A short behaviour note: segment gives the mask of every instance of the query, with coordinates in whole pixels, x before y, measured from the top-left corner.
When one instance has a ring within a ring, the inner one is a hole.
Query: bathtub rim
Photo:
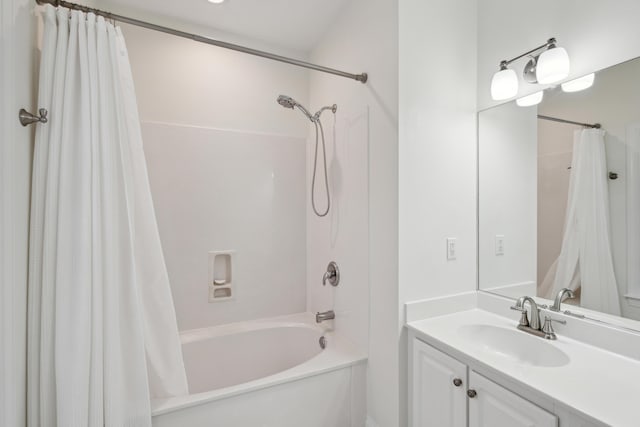
[[[356,351],[352,345],[336,335],[329,324],[316,325],[312,313],[298,313],[298,314],[276,317],[185,331],[180,335],[187,337],[183,344],[196,341],[196,337],[203,339],[276,327],[301,327],[315,330],[327,338],[328,344],[326,348],[305,362],[274,374],[247,382],[223,388],[181,396],[151,400],[151,407],[152,417],[157,416],[256,391],[338,370],[359,364],[364,364],[367,360],[367,356]]]

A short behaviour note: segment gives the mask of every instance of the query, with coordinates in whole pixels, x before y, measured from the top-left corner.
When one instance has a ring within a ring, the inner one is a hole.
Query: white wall
[[[348,142],[350,151],[339,153],[341,181],[344,186],[340,205],[336,209],[342,215],[336,243],[330,241],[332,226],[331,217],[324,221],[309,217],[309,285],[314,297],[321,301],[317,309],[324,309],[333,296],[336,306],[363,307],[355,313],[354,325],[359,323],[367,304],[370,310],[367,381],[368,423],[373,426],[391,427],[400,425],[398,375],[397,199],[397,83],[398,79],[397,48],[397,0],[352,0],[310,55],[312,61],[356,73],[367,72],[371,78],[366,85],[342,78],[313,73],[311,83],[311,104],[314,108],[333,103],[338,104],[338,119],[351,121],[343,129],[348,130],[349,138],[337,141],[337,146]],[[322,289],[320,280],[326,264],[334,256],[344,270],[343,282],[336,290]],[[368,162],[364,144],[364,115],[368,114]],[[363,171],[367,174],[369,195],[364,194]],[[370,217],[355,224],[363,214],[366,203]],[[357,286],[363,292],[349,293],[348,286]],[[340,317],[344,312],[337,312],[336,328],[341,329]],[[348,324],[343,324],[348,335],[352,330]],[[368,222],[368,238],[362,235]],[[370,289],[369,296],[366,291],[367,275]],[[336,169],[332,167],[334,186]]]
[[[23,107],[31,111],[37,111],[35,96],[37,88],[36,79],[36,20],[33,14],[34,2],[11,0],[0,3],[0,29],[2,36],[0,43],[0,92],[2,96],[0,103],[0,271],[0,369],[0,426],[24,426],[26,411],[26,335],[28,236],[31,157],[34,127],[22,128],[17,121],[18,110]]]
[[[478,11],[478,104],[480,110],[495,103],[490,98],[490,85],[491,77],[498,69],[499,61],[516,56],[544,43],[549,37],[556,37],[558,44],[566,48],[571,60],[571,73],[568,79],[581,76],[640,55],[640,27],[636,19],[640,14],[640,2],[633,0],[602,1],[598,0],[575,0],[569,1],[541,0],[531,4],[508,0],[483,0]],[[520,81],[519,97],[539,90],[540,86],[527,84]],[[514,64],[519,77],[527,60],[523,59]]]
[[[516,285],[531,284],[530,289],[535,290],[536,276],[537,218],[537,107],[524,108],[517,106],[514,101],[479,113],[478,127],[479,153],[479,288],[486,290]],[[496,236],[504,236],[504,253],[500,255],[496,254]]]
[[[409,301],[472,290],[475,286],[476,208],[476,170],[475,67],[476,3],[467,1],[424,1],[401,2],[400,15],[400,277],[402,297]],[[457,237],[457,260],[448,261],[446,255],[446,237]]]
[[[465,0],[444,0],[434,1],[408,0],[400,3],[399,52],[400,77],[399,208],[399,257],[400,305],[409,301],[475,290],[476,285],[476,18],[477,2]],[[457,260],[446,261],[446,240],[449,236],[457,239]],[[400,343],[401,378],[406,379],[406,336]],[[401,414],[406,415],[406,384],[401,384]]]
[[[281,92],[308,104],[309,72],[295,67],[143,29],[124,25],[124,31],[135,81],[152,191],[180,329],[184,330],[218,324],[306,311],[306,240],[305,203],[307,191],[305,183],[307,122],[296,112],[284,109],[275,102]],[[234,300],[208,304],[208,251],[236,250],[233,269]],[[221,39],[238,39],[218,34]],[[248,39],[244,44],[257,45]],[[296,56],[300,53],[279,52]]]

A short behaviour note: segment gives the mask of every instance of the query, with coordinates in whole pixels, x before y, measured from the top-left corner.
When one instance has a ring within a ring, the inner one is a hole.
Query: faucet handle
[[[323,276],[322,283],[324,287],[328,281],[333,287],[338,286],[340,279],[340,272],[337,264],[335,261],[331,261],[328,265],[326,271]]]
[[[555,322],[566,326],[567,322],[568,321],[564,320],[551,318],[550,316],[545,316],[545,320],[544,325],[549,325],[550,328],[553,321],[554,322]]]
[[[564,324],[568,323],[564,320],[554,319],[549,316],[545,316],[545,320],[542,328],[542,332],[545,334],[544,338],[553,340],[557,338],[554,330],[552,324],[552,322],[556,322],[564,325]]]
[[[527,309],[522,306],[514,305],[516,306],[511,306],[510,309],[513,310],[521,312],[521,317],[519,323],[519,325],[524,326],[529,326],[529,322],[527,314]]]

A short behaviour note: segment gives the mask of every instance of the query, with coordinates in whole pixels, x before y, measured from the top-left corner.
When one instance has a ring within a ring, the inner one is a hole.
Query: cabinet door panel
[[[418,340],[414,340],[413,350],[412,407],[412,427],[465,427],[467,423],[467,416],[466,399],[467,369],[465,365],[445,354]],[[454,379],[458,379],[463,382],[458,386],[454,385]]]
[[[469,377],[469,389],[476,391],[476,396],[469,399],[469,427],[558,427],[558,418],[514,393],[472,371]]]

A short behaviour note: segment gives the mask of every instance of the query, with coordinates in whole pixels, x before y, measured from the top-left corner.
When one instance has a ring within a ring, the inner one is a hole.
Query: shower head
[[[292,98],[284,95],[280,95],[277,99],[277,103],[286,108],[293,109],[296,107],[311,121],[314,122],[314,117],[310,114],[308,110]]]
[[[298,105],[296,101],[290,97],[284,95],[280,95],[277,100],[277,102],[283,107],[292,109],[295,107],[294,106]]]

